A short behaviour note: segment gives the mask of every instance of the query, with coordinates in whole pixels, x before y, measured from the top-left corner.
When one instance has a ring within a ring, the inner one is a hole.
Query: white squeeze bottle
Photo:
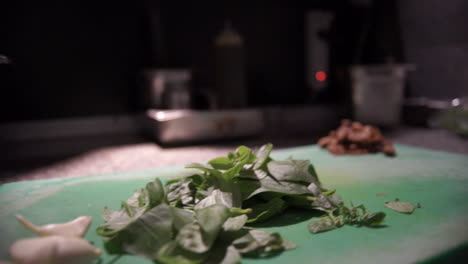
[[[215,66],[216,80],[216,90],[219,108],[229,109],[247,107],[247,93],[245,85],[244,59],[243,48],[243,38],[232,28],[231,23],[227,21],[223,30],[215,39],[215,58],[216,62]]]

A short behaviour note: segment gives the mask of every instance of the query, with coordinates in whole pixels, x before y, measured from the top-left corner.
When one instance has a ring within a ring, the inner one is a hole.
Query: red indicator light
[[[317,72],[316,72],[315,76],[316,80],[320,82],[324,82],[327,78],[327,74],[323,71],[319,71]]]

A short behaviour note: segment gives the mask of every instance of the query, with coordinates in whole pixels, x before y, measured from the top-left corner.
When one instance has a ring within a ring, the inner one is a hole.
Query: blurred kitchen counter
[[[218,142],[205,143],[186,146],[162,147],[146,138],[135,136],[123,136],[84,138],[54,140],[53,144],[46,141],[36,142],[28,147],[38,149],[44,149],[52,146],[56,148],[89,145],[91,150],[79,154],[63,155],[52,158],[43,158],[37,157],[24,160],[10,160],[0,166],[0,183],[29,180],[71,177],[127,171],[175,165],[184,165],[191,162],[202,162],[218,156],[225,155],[228,151],[232,151],[240,144],[252,147],[259,146],[268,142],[273,143],[276,150],[280,149],[313,144],[322,136],[326,135],[327,131],[306,133],[301,133],[292,133],[288,135],[273,133],[267,133],[262,136]],[[404,126],[394,130],[382,132],[394,143],[402,144],[455,153],[468,154],[468,139],[451,133],[447,130]]]

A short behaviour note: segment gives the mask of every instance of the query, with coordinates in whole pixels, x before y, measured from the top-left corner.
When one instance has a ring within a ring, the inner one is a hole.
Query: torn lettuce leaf
[[[397,198],[394,202],[385,202],[384,205],[388,208],[398,212],[408,214],[412,214],[414,211],[416,207],[416,206],[411,203],[407,202],[403,202],[401,201]]]
[[[145,188],[138,190],[126,201],[121,203],[121,208],[119,211],[115,211],[105,208],[102,215],[105,221],[106,222],[97,229],[97,235],[108,236],[118,232],[137,219],[149,210],[155,206],[166,201],[165,190],[160,180],[156,178],[156,180],[147,184]]]

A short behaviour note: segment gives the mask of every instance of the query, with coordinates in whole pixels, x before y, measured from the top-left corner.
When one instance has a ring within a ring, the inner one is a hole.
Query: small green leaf
[[[226,220],[223,225],[223,230],[226,231],[237,231],[241,229],[245,224],[246,223],[248,218],[247,215],[243,214],[235,217],[231,217]]]
[[[239,174],[245,164],[245,162],[241,162],[232,167],[223,173],[223,176],[227,179],[233,179],[235,177],[239,176]]]
[[[243,145],[242,145],[238,147],[235,152],[237,153],[239,157],[249,154],[251,151],[251,149]]]
[[[220,157],[213,159],[208,162],[214,169],[223,170],[227,170],[233,167],[234,165],[231,160],[227,157]]]
[[[166,197],[165,190],[159,178],[156,178],[155,181],[150,182],[146,184],[146,189],[148,192],[149,200],[151,208],[152,207],[159,205],[160,203],[167,202]]]
[[[330,209],[334,207],[334,205],[331,199],[329,199],[333,197],[331,196],[328,197],[322,193],[321,189],[316,183],[312,182],[307,187],[309,191],[313,194],[315,198],[310,205],[314,208],[321,209]]]
[[[311,175],[309,171],[310,161],[306,160],[294,160],[290,159],[283,161],[272,161],[268,162],[267,167],[272,176],[279,181],[289,181],[309,183],[314,183],[318,184],[316,178],[312,175]]]
[[[296,182],[282,181],[278,181],[269,176],[264,178],[257,181],[261,186],[252,192],[251,192],[249,196],[244,199],[247,199],[257,194],[265,192],[276,192],[286,194],[300,194],[311,193],[307,186],[301,183]],[[252,181],[247,179],[241,179],[240,182],[245,181],[245,183],[251,184]],[[245,191],[242,189],[241,187],[241,191]],[[255,184],[251,185],[254,186]]]
[[[363,222],[364,225],[371,226],[377,226],[381,225],[384,220],[386,216],[386,214],[382,212],[378,212],[374,213],[371,213],[367,215]]]
[[[415,206],[412,204],[408,202],[402,202],[398,199],[397,199],[393,202],[385,202],[384,205],[388,208],[398,212],[409,214],[413,213],[414,209],[415,211]]]
[[[334,220],[329,216],[323,216],[312,222],[308,224],[308,228],[310,232],[315,233],[323,232],[335,229],[339,227],[340,226],[337,226]]]
[[[254,170],[260,169],[267,161],[268,163],[270,153],[271,153],[273,146],[271,143],[267,143],[269,144],[264,145],[254,153],[257,158],[256,162],[255,160]]]
[[[212,191],[210,195],[205,198],[195,205],[195,210],[197,210],[205,208],[215,204],[220,204],[225,206],[226,207],[231,208],[233,205],[232,197],[232,193],[228,192],[224,192],[218,189]]]
[[[203,239],[205,244],[209,249],[216,239],[220,230],[221,230],[224,223],[230,216],[230,210],[225,205],[215,204],[208,207],[195,211],[196,218],[203,231]]]
[[[237,148],[235,156],[234,161],[235,164],[239,163],[248,164],[252,164],[256,160],[256,156],[253,154],[251,149],[247,147],[243,146],[241,146]]]

